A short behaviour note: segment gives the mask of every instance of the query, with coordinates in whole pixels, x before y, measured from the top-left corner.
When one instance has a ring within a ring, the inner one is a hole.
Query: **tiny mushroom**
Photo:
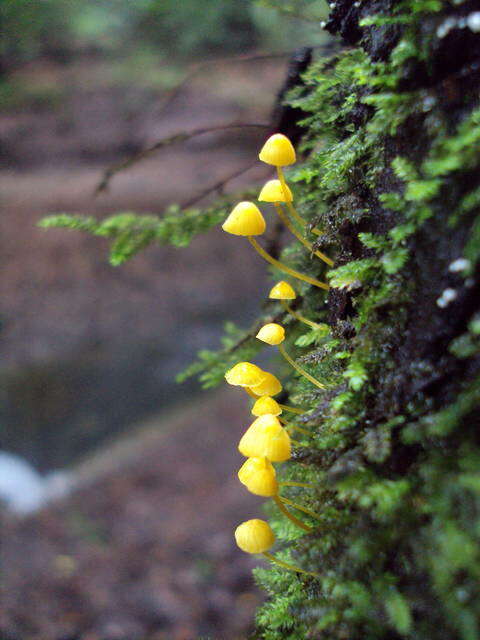
[[[271,256],[256,241],[255,236],[263,234],[266,227],[265,221],[262,214],[258,208],[254,203],[244,201],[236,205],[223,224],[222,229],[226,232],[234,235],[247,237],[248,240],[261,257],[279,269],[290,275],[320,288],[327,290],[329,289],[329,285],[309,276],[296,271]]]
[[[254,416],[258,417],[262,415],[269,414],[279,416],[282,412],[281,406],[277,403],[275,399],[267,395],[263,395],[255,403],[252,408],[251,412]]]
[[[275,536],[270,526],[266,521],[258,519],[251,519],[240,524],[236,529],[234,534],[237,545],[242,551],[252,554],[262,554],[269,560],[277,564],[285,569],[317,577],[318,573],[309,572],[284,562],[276,558],[268,552],[275,542]]]
[[[287,460],[291,457],[291,442],[290,437],[287,432],[282,426],[277,417],[271,414],[265,414],[256,418],[244,434],[241,439],[238,446],[240,453],[246,457],[266,457],[273,462],[283,462]]]
[[[288,282],[284,281],[280,281],[270,290],[269,297],[270,299],[285,300],[292,300],[297,298],[296,293],[294,289]]]
[[[239,525],[235,531],[235,539],[238,546],[245,552],[255,554],[264,552],[271,548],[276,540],[273,532],[267,522],[259,519],[251,519]]]
[[[256,365],[248,362],[240,362],[226,372],[225,377],[227,383],[234,386],[238,386],[255,389],[257,387],[267,378],[266,372]]]
[[[262,380],[258,385],[249,387],[246,392],[250,391],[249,395],[256,398],[264,395],[273,396],[277,395],[281,392],[283,388],[281,383],[275,375],[265,371],[263,371],[264,376]]]
[[[289,202],[293,201],[293,195],[290,189],[287,184],[287,198],[285,198],[282,187],[281,183],[278,179],[274,179],[266,182],[262,188],[258,197],[258,200],[261,202],[276,203],[290,201]]]
[[[309,532],[313,529],[307,525],[296,517],[286,508],[285,504],[304,512],[316,518],[320,517],[309,509],[279,495],[279,483],[277,482],[275,469],[267,457],[251,457],[243,464],[238,473],[238,477],[241,483],[245,485],[248,490],[255,495],[272,498],[279,510],[297,526],[305,531]]]
[[[256,338],[272,346],[277,346],[285,340],[285,332],[284,328],[280,325],[276,323],[268,323],[263,326],[259,331],[256,336]]]
[[[288,283],[284,281],[280,281],[272,288],[269,294],[269,298],[272,299],[279,300],[284,309],[299,321],[315,329],[326,329],[328,332],[328,326],[324,324],[323,325],[313,322],[291,308],[287,301],[288,300],[292,300],[296,298],[296,293],[293,287]]]
[[[263,186],[257,199],[261,202],[273,203],[276,211],[279,217],[289,231],[312,253],[331,266],[333,263],[325,254],[313,248],[312,244],[297,230],[284,210],[281,203],[285,203],[291,214],[295,218],[301,223],[304,228],[308,224],[298,213],[293,207],[292,203],[293,199],[293,195],[289,187],[285,183],[285,194],[280,180],[270,180]]]
[[[287,353],[282,343],[285,338],[285,332],[282,326],[275,323],[268,323],[261,328],[256,337],[260,340],[270,345],[278,346],[279,351],[291,366],[307,379],[319,388],[324,389],[325,385],[312,376],[296,363]]]
[[[279,167],[290,165],[296,163],[296,155],[294,147],[288,137],[280,133],[277,133],[270,136],[264,144],[259,153],[259,159],[264,163]]]
[[[238,472],[238,477],[241,483],[244,484],[251,493],[264,497],[272,497],[277,495],[279,487],[277,482],[275,469],[267,457],[252,457],[247,459]]]

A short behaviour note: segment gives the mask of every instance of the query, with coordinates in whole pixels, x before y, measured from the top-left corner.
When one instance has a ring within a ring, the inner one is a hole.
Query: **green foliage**
[[[219,203],[216,207],[202,211],[196,209],[182,210],[176,205],[170,206],[162,217],[150,215],[139,215],[132,213],[123,213],[114,215],[102,220],[80,215],[60,214],[49,216],[40,221],[39,226],[45,229],[52,228],[63,228],[78,231],[87,232],[94,235],[105,237],[111,239],[110,260],[111,265],[117,266],[134,256],[141,250],[153,243],[164,245],[170,244],[176,247],[187,247],[194,236],[207,231],[221,222],[225,216],[225,203]]]
[[[184,0],[180,3],[174,0],[146,0],[142,13],[138,15],[136,29],[151,42],[168,52],[184,57],[188,57],[199,53],[225,51],[240,51],[245,48],[255,45],[257,36],[250,7],[240,3],[226,3],[221,0]]]
[[[353,288],[370,279],[378,262],[374,259],[367,258],[362,260],[353,261],[343,266],[329,272],[328,277],[329,277],[330,285],[335,288]]]
[[[69,30],[69,22],[74,6],[73,0],[44,0],[40,2],[33,2],[29,0],[3,0],[0,4],[0,21],[2,32],[2,36],[0,40],[0,66],[3,72],[44,53],[48,50],[63,50],[68,49],[70,28]]]

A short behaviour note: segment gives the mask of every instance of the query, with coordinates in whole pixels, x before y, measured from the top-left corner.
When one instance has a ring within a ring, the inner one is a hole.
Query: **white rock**
[[[467,19],[466,20],[466,24],[471,31],[476,32],[480,32],[480,11],[476,11],[468,15]]]
[[[439,38],[442,38],[446,36],[453,28],[457,26],[457,21],[454,17],[449,17],[437,28],[437,32],[436,33]]]
[[[18,455],[0,450],[0,501],[4,501],[8,508],[19,514],[26,514],[37,510],[50,500],[61,497],[67,494],[72,486],[70,474],[60,471],[56,471],[43,476],[36,471],[28,462]]]
[[[467,270],[470,266],[471,264],[470,260],[463,258],[459,258],[452,262],[449,267],[449,271],[455,273]]]

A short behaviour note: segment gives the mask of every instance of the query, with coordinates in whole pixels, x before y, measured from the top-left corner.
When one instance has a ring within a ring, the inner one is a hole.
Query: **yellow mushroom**
[[[273,415],[278,416],[282,413],[282,409],[280,405],[275,401],[275,399],[267,395],[259,397],[253,406],[251,412],[254,416],[258,417],[262,415],[269,414]]]
[[[275,541],[275,536],[267,522],[259,519],[251,519],[239,525],[235,531],[235,540],[240,549],[247,553],[255,554],[264,552],[270,549],[273,545]]]
[[[290,284],[285,281],[279,281],[270,291],[269,296],[271,299],[286,300],[292,300],[297,298],[296,293],[294,289]]]
[[[247,391],[250,390],[254,397],[265,396],[263,395],[273,396],[277,395],[281,392],[283,388],[281,383],[275,375],[265,371],[263,371],[264,376],[262,380],[258,385],[254,386],[250,386]]]
[[[282,407],[284,406],[276,402],[272,397],[266,395],[259,398],[252,407],[252,414],[257,417],[267,414],[271,414],[278,417],[281,424],[286,425],[287,429],[291,428],[300,432],[306,435],[311,435],[311,431],[292,424],[288,423],[283,419],[278,416],[280,416],[283,411]],[[291,410],[291,408],[286,410]]]
[[[228,217],[222,225],[222,229],[228,233],[241,236],[251,236],[262,235],[266,229],[266,223],[261,212],[255,204],[247,201],[242,201],[235,206]]]
[[[255,495],[272,498],[279,509],[285,515],[297,526],[308,532],[313,529],[294,516],[286,509],[285,504],[304,512],[320,520],[319,515],[309,509],[290,500],[279,495],[279,484],[276,478],[276,472],[271,462],[265,457],[250,457],[242,466],[238,472],[238,477],[241,483],[245,485],[248,490]]]
[[[283,388],[278,378],[269,372],[263,371],[265,377],[259,385],[245,389],[249,396],[256,400],[262,396],[271,396],[278,395],[283,389]],[[296,414],[301,414],[305,413],[305,409],[293,407],[278,403],[278,405],[282,410]]]
[[[290,365],[313,384],[322,389],[325,389],[325,385],[312,376],[296,363],[288,354],[282,344],[285,338],[285,332],[282,326],[275,323],[269,323],[260,329],[256,337],[260,340],[272,346],[277,346],[280,352]]]
[[[262,188],[257,200],[270,203],[293,202],[293,195],[290,189],[287,184],[287,191],[286,198],[283,191],[281,183],[278,179],[273,179],[266,182]]]
[[[293,196],[290,188],[286,184],[286,195],[284,194],[280,180],[269,180],[263,187],[258,197],[259,201],[273,204],[279,217],[290,232],[311,252],[330,266],[333,266],[333,261],[324,254],[318,250],[314,250],[311,242],[302,236],[293,225],[282,207],[281,203],[286,203],[287,207],[293,200]],[[302,219],[304,227],[306,222]]]
[[[256,336],[260,340],[270,345],[275,346],[280,345],[284,341],[285,337],[285,332],[284,328],[280,325],[276,323],[267,323],[260,329]]]
[[[286,301],[296,299],[296,292],[290,284],[284,281],[280,281],[272,288],[269,294],[269,298],[272,299],[279,300],[284,309],[299,321],[315,329],[319,329],[324,327],[327,325],[322,325],[314,322],[306,318],[298,312],[294,311]]]
[[[271,414],[265,414],[255,419],[240,440],[238,447],[240,453],[246,457],[266,457],[273,462],[283,462],[287,460],[291,457],[291,442],[290,437],[287,432],[282,426],[277,417]]]
[[[247,388],[255,389],[267,378],[267,374],[261,368],[254,364],[247,362],[240,362],[226,372],[225,377],[228,384],[235,386],[239,386]]]
[[[277,133],[270,136],[264,144],[259,154],[259,159],[263,162],[275,166],[285,166],[293,164],[296,162],[296,155],[294,147],[288,137],[280,133]]]
[[[239,202],[234,208],[223,224],[222,229],[228,233],[235,235],[247,237],[249,241],[257,252],[267,261],[279,269],[290,275],[320,288],[327,290],[329,289],[329,285],[307,275],[301,273],[289,267],[271,256],[256,241],[255,236],[263,234],[266,227],[265,221],[259,209],[254,203],[248,202]]]
[[[234,535],[237,544],[242,551],[252,554],[261,554],[271,561],[288,570],[303,573],[309,575],[318,576],[318,573],[309,572],[279,560],[267,551],[273,546],[275,540],[275,536],[271,528],[267,522],[259,519],[251,519],[240,524],[236,529]]]
[[[269,459],[265,457],[250,457],[244,463],[238,472],[238,477],[241,483],[245,485],[250,492],[256,495],[264,497],[272,497],[278,495],[279,486],[276,477],[275,469]]]
[[[282,134],[274,134],[267,139],[259,154],[259,158],[261,161],[276,167],[278,176],[287,205],[292,216],[303,226],[307,225],[306,221],[301,217],[288,199],[288,189],[282,169],[282,167],[295,163],[296,159],[295,151],[289,139]],[[318,235],[322,233],[316,229],[311,230]]]
[[[263,370],[255,364],[247,362],[240,362],[226,372],[225,377],[227,383],[233,386],[239,386],[244,388],[248,395],[257,400],[259,397],[267,395],[269,396],[276,395],[282,391],[282,386],[279,380],[272,374]],[[305,413],[304,409],[297,408],[284,405],[278,405],[284,410],[299,414]]]

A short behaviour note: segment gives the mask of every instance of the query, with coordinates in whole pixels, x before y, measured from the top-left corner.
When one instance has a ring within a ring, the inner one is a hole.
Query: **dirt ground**
[[[160,422],[152,421],[126,439],[116,443],[82,465],[76,471],[77,490],[71,497],[33,516],[20,520],[7,516],[2,525],[3,591],[0,618],[0,633],[5,640],[188,640],[204,637],[226,640],[245,639],[252,627],[254,610],[261,597],[253,583],[251,568],[262,561],[238,551],[233,540],[233,528],[244,519],[261,516],[261,500],[249,494],[239,483],[234,474],[242,462],[235,446],[249,417],[246,400],[239,390],[228,390],[205,397],[202,402]]]

